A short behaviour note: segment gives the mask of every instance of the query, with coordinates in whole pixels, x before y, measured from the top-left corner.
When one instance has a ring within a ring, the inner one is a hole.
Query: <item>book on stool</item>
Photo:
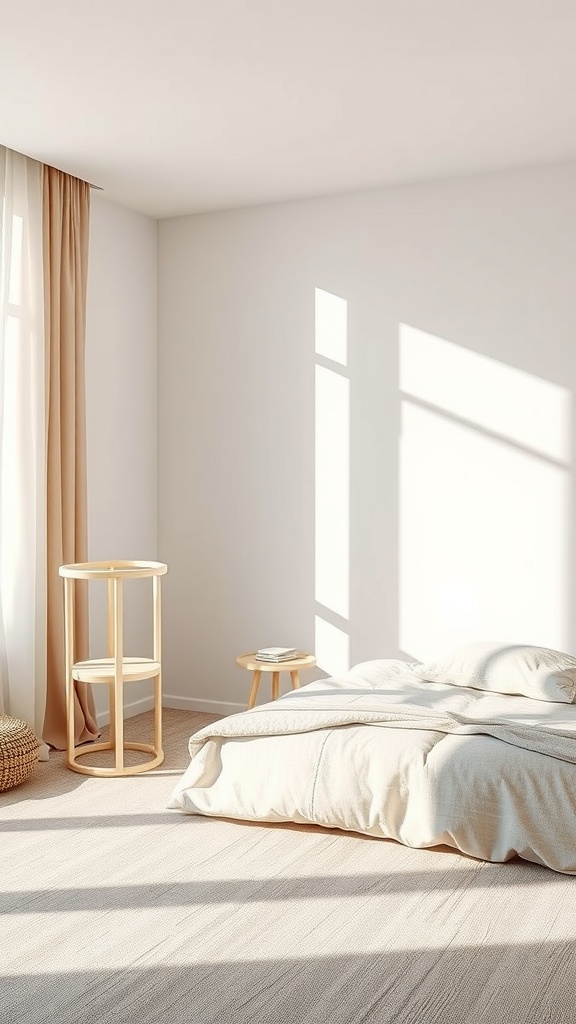
[[[259,661],[275,663],[278,663],[295,659],[298,653],[295,648],[277,647],[270,647],[260,649],[256,652],[255,659]]]

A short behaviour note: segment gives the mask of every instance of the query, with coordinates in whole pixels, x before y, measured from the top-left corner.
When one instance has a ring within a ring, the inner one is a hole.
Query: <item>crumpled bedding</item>
[[[491,861],[503,861],[517,856],[562,872],[576,874],[576,706],[427,682],[416,678],[407,662],[387,660],[366,662],[339,679],[318,680],[273,702],[216,722],[190,737],[191,763],[173,792],[168,806],[185,812],[258,821],[289,821],[333,827],[396,840],[411,847],[449,846],[467,855]]]

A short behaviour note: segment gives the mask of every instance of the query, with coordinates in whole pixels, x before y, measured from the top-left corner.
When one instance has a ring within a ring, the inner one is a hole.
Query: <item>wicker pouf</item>
[[[13,717],[0,715],[0,792],[18,785],[26,780],[32,772],[37,762],[40,745],[35,735],[25,722]]]

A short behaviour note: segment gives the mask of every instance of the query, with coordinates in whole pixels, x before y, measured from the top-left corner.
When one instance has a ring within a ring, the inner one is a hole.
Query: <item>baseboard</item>
[[[201,712],[213,715],[225,716],[235,714],[246,710],[246,704],[232,703],[203,699],[163,695],[162,706],[166,708],[177,709],[193,712]],[[151,710],[154,706],[153,697],[151,696],[124,704],[124,718],[127,719]],[[109,713],[107,709],[97,714],[97,722],[100,727],[109,725]]]
[[[238,713],[246,710],[246,704],[224,702],[198,698],[163,695],[162,705],[166,708],[179,709],[194,712],[201,712],[213,715],[225,716]]]
[[[153,709],[154,705],[153,696],[138,699],[124,705],[124,719],[134,717],[145,712]],[[97,714],[97,724],[100,726],[105,726],[109,724],[110,719],[108,709]]]

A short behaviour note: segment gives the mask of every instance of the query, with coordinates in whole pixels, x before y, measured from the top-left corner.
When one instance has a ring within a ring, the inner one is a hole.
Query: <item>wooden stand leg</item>
[[[107,624],[108,656],[114,659],[114,615],[113,611],[114,607],[114,583],[113,579],[108,579],[108,620]],[[109,741],[110,749],[115,750],[116,744],[116,714],[115,691],[114,681],[109,684]]]
[[[278,699],[279,695],[279,688],[280,672],[272,672],[272,699],[274,700]]]
[[[155,661],[161,663],[162,654],[161,647],[161,591],[160,578],[155,576],[153,580],[153,656]],[[156,755],[164,758],[162,746],[162,693],[161,672],[154,680],[154,745]]]
[[[163,756],[162,741],[162,699],[161,676],[160,674],[154,678],[154,746],[156,756]]]
[[[122,773],[124,768],[124,733],[123,710],[123,690],[122,679],[115,687],[114,699],[115,703],[115,733],[111,740],[114,744],[113,749],[115,753],[115,768],[117,772]]]
[[[261,670],[256,670],[253,675],[253,679],[252,686],[249,697],[248,705],[248,709],[252,709],[255,705],[257,697],[261,676]]]
[[[292,689],[300,688],[299,674],[298,670],[291,670],[290,674]]]
[[[113,740],[115,753],[115,767],[117,772],[122,774],[124,769],[124,703],[123,692],[124,688],[123,669],[123,603],[122,580],[117,578],[113,582],[113,622],[112,626],[114,639],[114,701],[115,707],[114,711],[115,725]]]
[[[110,749],[115,749],[116,723],[115,689],[113,682],[109,684],[109,737]]]
[[[75,690],[74,681],[72,675],[72,669],[74,658],[75,639],[74,634],[75,619],[74,614],[74,580],[68,577],[65,581],[65,670],[67,729],[67,752],[68,764],[74,764],[75,756],[75,706],[74,702]]]

